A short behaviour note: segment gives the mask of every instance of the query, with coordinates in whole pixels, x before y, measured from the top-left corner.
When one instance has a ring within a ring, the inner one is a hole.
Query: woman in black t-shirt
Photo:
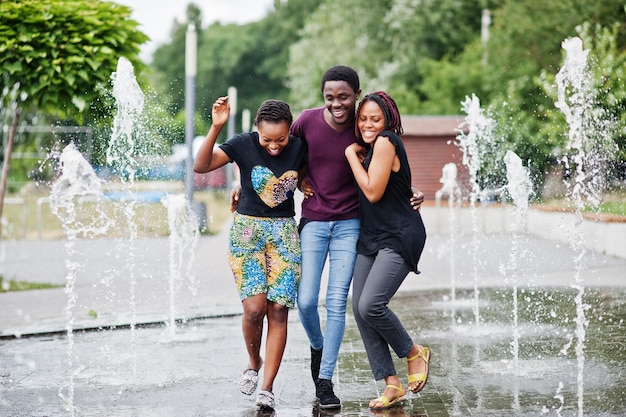
[[[266,100],[259,108],[255,120],[258,131],[237,135],[218,147],[214,145],[221,130],[228,120],[230,110],[227,97],[219,97],[212,106],[212,125],[196,157],[193,170],[200,173],[209,172],[231,162],[237,162],[240,171],[241,197],[230,231],[229,250],[229,261],[242,302],[244,312],[242,321],[243,333],[249,358],[248,366],[240,378],[240,391],[249,396],[257,389],[259,368],[265,366],[261,388],[257,396],[256,405],[262,408],[274,408],[273,383],[278,371],[286,344],[288,311],[295,303],[297,286],[300,277],[301,257],[300,243],[295,216],[293,196],[298,184],[299,172],[305,166],[307,154],[305,143],[289,133],[292,121],[292,114],[287,103],[276,100]],[[259,356],[265,317],[268,322],[265,355],[265,361]]]
[[[357,135],[366,143],[366,148],[355,143],[346,148],[345,153],[359,188],[359,196],[361,227],[357,248],[358,253],[353,278],[353,311],[368,357],[375,380],[385,379],[386,388],[382,395],[369,403],[370,408],[376,410],[389,408],[397,405],[404,399],[405,389],[397,375],[389,349],[390,346],[400,358],[408,358],[408,389],[415,393],[423,389],[427,380],[430,349],[414,343],[398,318],[388,307],[388,303],[410,271],[418,272],[417,265],[423,249],[426,237],[425,229],[419,212],[412,209],[409,202],[412,196],[410,170],[406,153],[400,136],[403,132],[399,114],[395,101],[386,92],[375,92],[364,97],[358,107],[356,118]]]

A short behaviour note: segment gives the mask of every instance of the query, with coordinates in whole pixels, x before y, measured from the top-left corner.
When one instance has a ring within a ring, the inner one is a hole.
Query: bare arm
[[[372,157],[368,170],[366,171],[362,164],[359,154],[363,150],[359,145],[355,143],[347,147],[345,153],[349,164],[353,172],[356,182],[369,202],[375,203],[381,199],[387,186],[396,157],[395,147],[386,136],[379,136],[374,145]]]
[[[300,182],[300,188],[304,196],[304,198],[307,198],[313,196],[314,192],[313,188],[311,187],[307,178],[308,177],[304,177]]]
[[[230,162],[230,159],[224,151],[214,146],[221,130],[228,120],[230,108],[228,102],[228,97],[224,96],[217,99],[212,107],[212,124],[205,140],[202,144],[194,161],[194,171],[198,173],[206,173],[225,165]]]

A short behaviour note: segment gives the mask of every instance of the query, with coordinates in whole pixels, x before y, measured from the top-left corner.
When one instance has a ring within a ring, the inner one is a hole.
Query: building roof
[[[464,117],[459,115],[422,116],[414,115],[408,115],[406,116],[401,116],[402,125],[404,130],[404,136],[456,136],[459,132],[459,128],[464,121]]]

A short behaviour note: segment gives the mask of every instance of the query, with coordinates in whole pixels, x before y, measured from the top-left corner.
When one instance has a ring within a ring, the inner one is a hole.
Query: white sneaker
[[[239,384],[241,392],[246,395],[250,395],[256,390],[258,382],[258,371],[251,369],[246,369],[243,373],[240,379]]]
[[[275,400],[273,392],[262,390],[257,394],[256,404],[258,408],[263,409],[274,409],[275,405]]]

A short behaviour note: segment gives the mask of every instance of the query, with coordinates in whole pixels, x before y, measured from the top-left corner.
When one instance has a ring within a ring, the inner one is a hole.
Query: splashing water
[[[507,151],[504,158],[507,174],[507,183],[506,190],[513,201],[518,212],[516,225],[520,225],[520,220],[524,219],[528,206],[529,198],[532,193],[533,186],[528,169],[524,167],[521,159],[514,151]]]
[[[58,176],[51,189],[50,202],[51,211],[61,220],[63,229],[67,239],[65,246],[68,259],[66,263],[68,268],[65,291],[68,296],[67,304],[64,310],[68,342],[68,387],[60,387],[59,394],[71,415],[75,416],[74,395],[74,376],[78,371],[74,369],[73,350],[74,307],[77,299],[75,285],[78,273],[81,269],[80,258],[75,249],[75,241],[78,236],[89,237],[106,234],[114,222],[106,214],[102,206],[103,198],[102,183],[91,166],[83,157],[73,143],[64,148],[59,157],[59,169]],[[123,180],[127,177],[132,185],[134,179],[135,165],[133,158],[135,122],[143,108],[143,94],[137,84],[131,63],[123,57],[118,62],[117,72],[112,75],[113,84],[113,94],[117,102],[118,112],[113,123],[113,132],[107,151],[107,163],[119,169]],[[128,260],[128,274],[130,281],[132,319],[131,330],[135,328],[134,289],[136,285],[134,274],[134,252],[132,246],[127,250]],[[134,206],[136,202],[131,199],[124,210],[128,221],[129,241],[133,241],[137,233],[137,227],[134,221]],[[81,216],[82,200],[95,203],[95,211]],[[134,332],[131,331],[131,341],[134,347]],[[133,369],[135,369],[135,362],[133,357]]]
[[[118,216],[114,219],[106,214],[110,206],[102,190],[102,183],[91,166],[72,143],[61,152],[51,158],[59,161],[57,176],[52,186],[50,198],[51,211],[61,220],[66,237],[67,270],[66,289],[68,300],[64,312],[66,321],[68,378],[67,385],[59,388],[59,395],[66,409],[72,417],[77,413],[74,398],[74,379],[84,368],[76,369],[74,355],[74,308],[77,302],[75,284],[83,267],[80,262],[85,258],[74,248],[77,237],[94,237],[107,234],[117,220],[125,220]],[[135,274],[136,265],[134,240],[137,236],[137,223],[135,219],[135,210],[138,200],[134,182],[137,163],[135,159],[141,134],[140,127],[144,101],[143,94],[138,85],[130,61],[120,57],[116,73],[112,74],[113,94],[117,102],[117,112],[114,119],[112,133],[107,151],[107,164],[119,174],[129,198],[119,200],[126,218],[126,234],[115,247],[125,256],[124,269],[119,275],[130,282],[130,340],[132,356],[132,372],[136,374],[136,314],[135,289],[137,284]],[[197,217],[183,197],[170,197],[165,203],[167,207],[170,227],[170,285],[172,301],[183,276],[189,280],[189,288],[194,296],[198,293],[192,268],[193,258],[199,237]],[[170,328],[173,332],[175,308],[173,302],[170,307]],[[89,211],[85,210],[85,202],[89,202]]]
[[[573,182],[568,184],[569,195],[578,211],[583,211],[587,202],[596,208],[601,202],[602,194],[606,180],[606,164],[615,151],[615,145],[610,139],[610,122],[606,116],[604,110],[595,104],[595,95],[592,88],[592,78],[587,66],[587,62],[589,51],[583,49],[581,38],[571,38],[563,41],[562,46],[567,55],[563,66],[556,75],[556,81],[558,89],[558,99],[555,105],[565,116],[569,128],[567,149],[571,151],[571,155],[563,157],[562,161],[568,173],[574,168]]]
[[[66,263],[68,270],[65,289],[68,298],[64,311],[68,343],[67,348],[68,386],[60,388],[59,395],[65,403],[65,407],[71,416],[75,416],[74,397],[74,377],[77,371],[74,367],[73,353],[74,337],[73,331],[74,325],[74,316],[73,311],[77,299],[75,285],[81,265],[74,246],[77,236],[94,236],[106,233],[112,223],[100,207],[102,192],[100,180],[89,163],[83,157],[72,142],[62,152],[59,157],[60,167],[59,176],[53,184],[50,197],[51,212],[61,220],[63,229],[67,239],[65,247],[68,258]],[[90,213],[86,216],[78,216],[80,209],[77,200],[82,198],[96,202],[95,213]]]
[[[443,246],[442,250],[446,252],[450,265],[450,298],[453,308],[451,314],[452,322],[455,323],[455,313],[454,306],[456,302],[456,266],[455,261],[456,233],[453,231],[458,230],[458,224],[455,206],[461,203],[462,199],[461,190],[457,181],[457,165],[454,163],[446,163],[442,169],[442,176],[440,180],[442,184],[442,188],[435,193],[435,203],[438,209],[441,204],[441,200],[443,196],[447,196],[448,200],[449,216],[448,214],[449,226],[448,242]]]
[[[495,122],[489,117],[484,112],[480,105],[480,100],[473,94],[471,98],[467,97],[462,104],[462,109],[466,114],[465,121],[459,128],[459,135],[457,135],[457,145],[461,150],[463,154],[462,162],[468,169],[470,178],[469,179],[471,188],[470,195],[470,204],[475,205],[481,193],[481,189],[478,179],[478,173],[482,163],[482,159],[487,149],[487,144],[493,141],[493,133]]]
[[[487,148],[487,144],[493,143],[493,135],[494,121],[485,115],[481,108],[479,99],[473,94],[471,98],[467,97],[462,104],[463,111],[467,114],[464,121],[458,129],[459,133],[456,138],[456,143],[463,153],[462,163],[468,168],[471,189],[470,194],[470,210],[473,234],[472,239],[472,269],[474,284],[474,313],[476,326],[480,326],[479,296],[479,275],[478,270],[479,260],[478,251],[480,243],[479,238],[479,230],[476,209],[476,203],[481,193],[481,189],[478,179],[478,173],[481,166],[481,160]]]
[[[143,110],[144,104],[144,95],[136,80],[132,64],[126,59],[122,57],[118,62],[117,70],[112,75],[113,88],[112,93],[116,101],[117,113],[113,123],[113,129],[106,155],[107,164],[119,168],[123,179],[127,177],[131,183],[134,179],[136,163],[134,159],[136,141],[135,139],[136,125]]]
[[[521,160],[517,154],[511,151],[507,151],[504,158],[507,174],[507,184],[505,188],[515,205],[515,221],[512,228],[513,232],[513,239],[510,253],[508,269],[512,271],[511,276],[513,287],[513,340],[511,347],[513,358],[514,369],[517,374],[519,367],[519,340],[521,335],[518,323],[518,281],[517,277],[518,269],[517,260],[520,256],[521,238],[524,228],[529,198],[532,192],[532,184],[528,169],[524,167]]]
[[[126,257],[129,282],[131,343],[133,347],[133,369],[136,369],[135,347],[136,341],[136,288],[137,284],[135,274],[136,258],[134,242],[138,234],[138,226],[135,218],[137,202],[136,188],[134,182],[137,164],[136,159],[135,161],[137,128],[144,105],[144,95],[137,82],[132,64],[126,58],[121,57],[118,62],[117,70],[111,76],[113,84],[112,92],[116,101],[117,111],[114,120],[112,133],[107,150],[107,163],[117,169],[121,176],[121,179],[127,183],[127,191],[130,198],[124,202],[124,212],[128,229]]]
[[[183,275],[189,278],[190,284],[190,289],[193,296],[197,294],[197,289],[192,268],[193,259],[190,259],[185,262],[185,256],[193,256],[198,242],[199,234],[199,226],[197,217],[190,207],[188,200],[182,195],[168,195],[162,199],[163,205],[167,208],[169,229],[170,230],[169,245],[169,264],[170,268],[169,281],[170,308],[169,321],[170,336],[174,336],[176,327],[175,318],[175,296],[179,289],[181,284]],[[186,271],[182,270],[185,264],[187,267]]]
[[[608,139],[608,121],[602,110],[594,104],[595,97],[592,88],[592,78],[588,68],[588,50],[584,50],[582,40],[576,37],[564,40],[561,45],[566,52],[566,58],[563,66],[555,76],[558,89],[558,99],[555,105],[565,116],[569,128],[567,149],[571,152],[571,156],[565,156],[562,161],[568,174],[574,169],[572,184],[568,184],[568,197],[574,204],[576,211],[576,220],[570,246],[579,254],[575,258],[575,274],[573,288],[578,291],[575,298],[576,308],[576,342],[575,349],[577,361],[578,381],[578,416],[583,417],[583,399],[584,383],[583,374],[585,362],[584,349],[586,330],[589,322],[584,312],[589,308],[583,301],[585,290],[584,281],[582,277],[583,263],[586,251],[580,226],[583,220],[582,213],[587,202],[596,207],[599,205],[605,180],[604,169],[612,153],[612,148]]]

